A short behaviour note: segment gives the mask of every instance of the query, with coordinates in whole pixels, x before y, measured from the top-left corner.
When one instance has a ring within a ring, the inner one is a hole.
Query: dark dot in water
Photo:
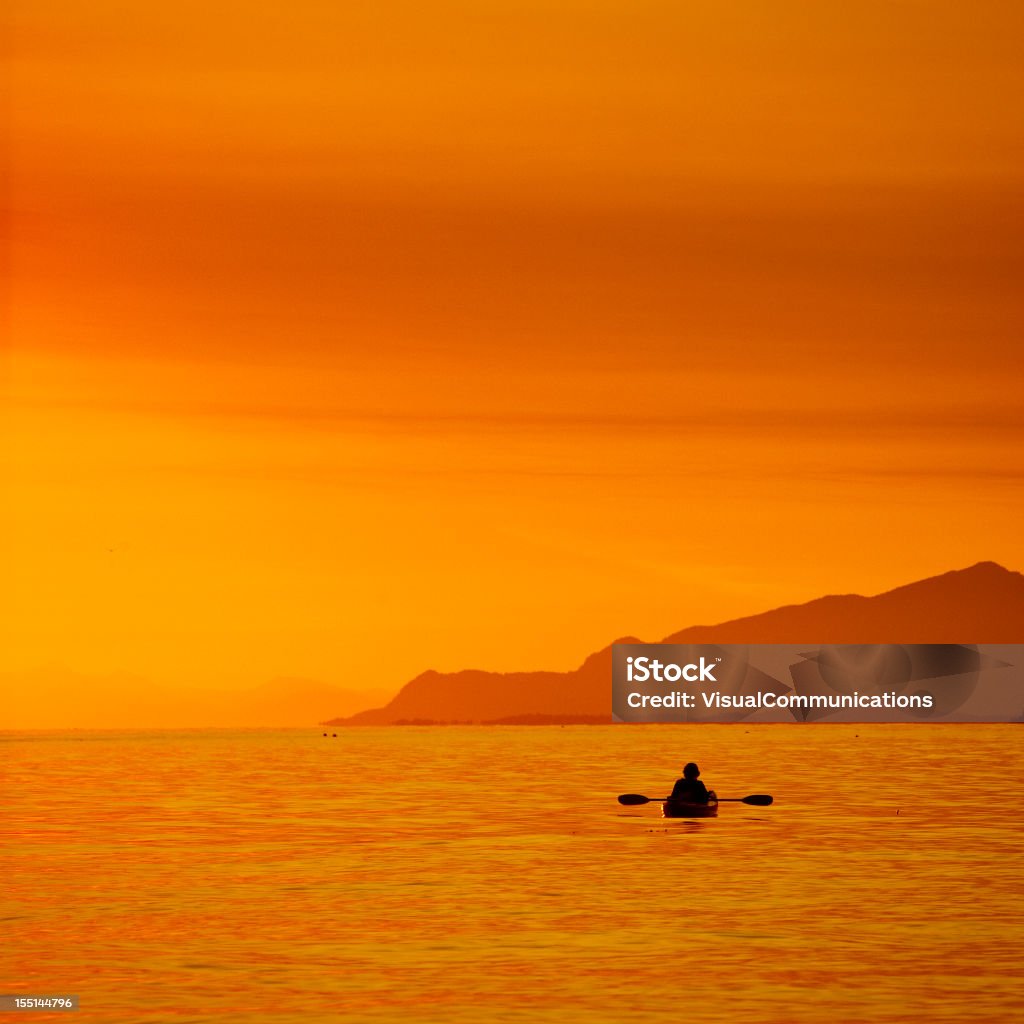
[[[332,734],[332,738],[337,738],[337,734]]]

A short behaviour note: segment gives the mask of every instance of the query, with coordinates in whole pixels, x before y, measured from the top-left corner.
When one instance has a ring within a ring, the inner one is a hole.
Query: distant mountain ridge
[[[545,720],[563,722],[600,717],[607,721],[609,714],[609,691],[611,667],[611,650],[611,645],[587,658],[579,668],[570,672],[543,671],[500,673],[478,670],[465,670],[448,674],[427,670],[405,685],[387,706],[322,723],[329,725],[352,725],[419,724],[431,722],[474,723],[542,716]],[[615,642],[639,642],[633,637]]]
[[[803,643],[808,641],[830,643],[1024,643],[1024,575],[1006,569],[996,563],[987,561],[917,581],[871,597],[856,595],[832,595],[711,626],[691,626],[664,639],[665,643],[698,642],[746,643]]]
[[[78,729],[259,728],[306,727],[328,708],[349,712],[367,706],[375,695],[305,678],[278,677],[261,684],[238,689],[196,686],[126,673],[88,674],[54,665],[25,670],[0,672],[0,692],[4,695],[0,720],[2,729]]]
[[[914,582],[874,596],[832,595],[715,625],[695,625],[664,638],[665,643],[1024,643],[1024,576],[989,561]],[[610,718],[611,645],[589,656],[579,668],[569,672],[546,671],[502,673],[474,670],[446,673],[426,671],[405,685],[387,705],[323,723],[330,725],[378,725],[419,722],[495,723],[502,720],[581,722]],[[614,643],[642,642],[630,636]]]

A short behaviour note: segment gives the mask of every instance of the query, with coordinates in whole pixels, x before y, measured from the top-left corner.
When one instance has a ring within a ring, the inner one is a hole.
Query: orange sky
[[[26,673],[133,674],[171,688],[244,688],[282,675],[387,691],[422,669],[567,667],[624,632],[648,637],[838,590],[870,592],[985,558],[1022,569],[1022,169],[1024,165],[1024,14],[1019,4],[566,3],[294,4],[263,14],[252,6],[20,0],[7,39],[10,226],[1,531],[7,572],[0,674],[27,690]],[[79,682],[58,692],[66,716],[103,715]]]

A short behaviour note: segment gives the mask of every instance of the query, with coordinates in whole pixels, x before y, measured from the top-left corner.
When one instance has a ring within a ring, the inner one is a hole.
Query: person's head
[[[697,765],[692,762],[688,762],[683,769],[683,777],[689,779],[697,779],[700,775],[700,771]]]

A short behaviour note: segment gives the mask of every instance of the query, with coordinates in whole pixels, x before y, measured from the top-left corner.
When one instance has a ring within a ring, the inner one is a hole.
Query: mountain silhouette
[[[875,596],[845,595],[826,596],[800,605],[793,605],[711,626],[691,626],[664,639],[668,643],[808,643],[1024,643],[1024,575],[988,561],[915,582]]]
[[[663,638],[666,643],[800,643],[819,644],[874,643],[1024,643],[1024,575],[988,561],[969,567],[919,581],[873,596],[833,595],[718,624],[693,626]],[[503,673],[471,669],[453,673],[425,672],[406,684],[386,706],[324,723],[331,725],[377,725],[411,723],[581,722],[610,719],[611,645],[588,657],[580,667],[570,672],[546,671]],[[643,642],[627,636],[614,643]]]
[[[587,658],[579,668],[570,672],[545,671],[498,673],[479,670],[465,670],[453,673],[426,671],[405,685],[387,706],[323,723],[327,725],[362,725],[502,722],[515,719],[539,721],[555,724],[598,719],[608,722],[611,672],[611,650],[611,645]],[[637,643],[636,638],[626,637],[615,643]]]

